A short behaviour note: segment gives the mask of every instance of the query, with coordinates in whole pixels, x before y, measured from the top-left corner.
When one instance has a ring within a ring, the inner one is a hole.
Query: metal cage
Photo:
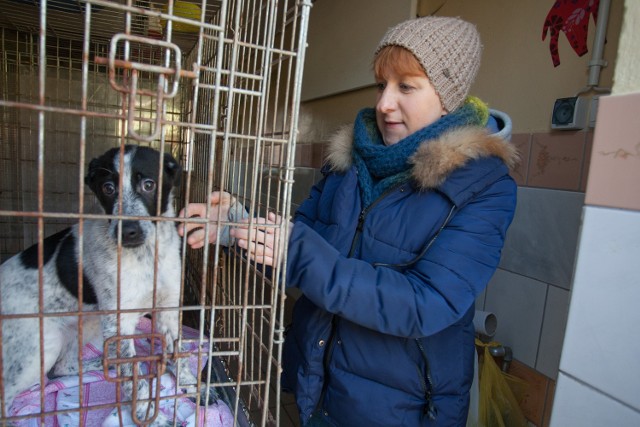
[[[175,203],[176,211],[190,202],[205,202],[213,190],[229,191],[243,204],[250,219],[272,211],[289,219],[299,100],[311,0],[0,0],[0,260],[4,261],[61,229],[103,215],[96,213],[98,204],[83,182],[89,160],[108,149],[131,144],[150,147],[172,154],[182,165],[182,180]],[[288,425],[288,415],[281,411],[279,376],[285,312],[284,276],[278,268],[265,272],[238,249],[211,244],[195,251],[182,242],[182,259],[180,320],[192,332],[181,336],[182,345],[190,344],[199,364],[202,383],[211,386],[232,415],[231,425]],[[93,408],[87,404],[86,373],[75,379],[79,397],[63,408],[49,405],[51,377],[40,371],[41,382],[30,389],[37,397],[35,405],[14,414],[2,410],[1,425],[55,425],[63,415],[84,421]],[[117,401],[97,406],[121,415],[128,403]],[[195,422],[207,422],[207,411],[194,411]],[[40,320],[52,315],[41,307],[34,317]],[[158,221],[187,222],[186,218],[154,218]],[[238,224],[220,220],[208,227]],[[189,424],[173,414],[174,425]],[[170,357],[165,356],[154,362],[163,366]],[[3,343],[1,353],[11,351],[10,344]],[[0,324],[11,317],[0,311]],[[33,333],[43,334],[42,321]],[[44,270],[41,256],[39,270]]]

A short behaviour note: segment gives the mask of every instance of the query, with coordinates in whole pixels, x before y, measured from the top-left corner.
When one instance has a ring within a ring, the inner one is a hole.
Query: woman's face
[[[377,77],[378,92],[376,104],[376,121],[383,138],[385,145],[392,145],[424,127],[433,123],[446,113],[438,95],[426,75],[400,75],[393,71],[389,71],[384,77]]]

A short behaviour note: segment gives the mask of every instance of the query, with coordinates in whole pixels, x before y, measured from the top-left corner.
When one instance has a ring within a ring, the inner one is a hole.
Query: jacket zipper
[[[348,257],[352,257],[355,251],[356,246],[362,232],[365,219],[368,212],[387,195],[405,184],[399,184],[388,189],[366,208],[362,210],[359,216],[355,234],[349,252]],[[335,336],[339,319],[335,315],[332,318],[332,325],[327,344],[323,360],[325,375],[328,370],[330,361],[335,345]],[[316,410],[321,410],[327,383],[325,380],[319,401],[316,407]]]
[[[338,320],[339,320],[337,316],[333,315],[331,322],[331,329],[329,335],[326,345],[327,347],[323,356],[323,365],[325,374],[325,378],[329,367],[329,362],[331,358],[335,345],[335,336]],[[322,410],[323,402],[326,391],[327,385],[326,377],[323,382],[320,398],[316,406],[316,412]]]
[[[349,252],[348,257],[352,257],[355,251],[356,246],[362,233],[365,220],[367,215],[373,207],[374,207],[383,199],[389,194],[406,184],[402,183],[391,187],[383,193],[367,207],[362,210],[359,216],[355,234]]]
[[[424,390],[426,402],[424,412],[431,420],[435,420],[437,415],[437,408],[433,405],[432,398],[433,385],[430,371],[430,367],[426,353],[420,341],[416,338],[415,340],[424,359],[426,370],[426,375],[423,379],[418,365],[417,368]],[[355,251],[356,246],[362,233],[365,219],[370,210],[389,194],[405,184],[400,184],[388,189],[366,208],[362,210],[359,216],[355,234],[349,252],[348,257],[352,257]],[[448,214],[445,220],[434,237],[429,242],[416,258],[406,263],[395,265],[380,263],[374,263],[373,266],[380,266],[399,267],[408,266],[414,263],[427,252],[441,232],[445,227],[453,216],[457,206],[453,205]],[[328,369],[329,361],[334,348],[335,332],[338,319],[334,316],[332,322],[332,326],[328,345],[324,359],[324,363],[325,373]],[[321,409],[322,402],[325,392],[326,383],[325,381],[317,409]]]
[[[425,376],[423,379],[421,374],[422,382],[424,386],[425,397],[426,401],[424,409],[424,414],[428,416],[430,420],[435,420],[437,416],[437,409],[433,403],[432,399],[433,385],[430,369],[430,365],[427,357],[426,352],[422,344],[418,338],[416,338],[415,341],[423,357],[425,364]],[[418,371],[420,374],[420,370],[418,366]]]
[[[437,416],[437,409],[433,403],[432,397],[433,387],[433,383],[430,370],[430,366],[426,352],[420,340],[416,337],[415,341],[424,360],[426,373],[424,378],[420,371],[420,367],[416,366],[419,375],[423,386],[425,400],[424,413],[431,420],[435,420]],[[420,253],[410,261],[405,263],[399,264],[373,263],[374,266],[384,266],[397,268],[410,266],[422,257],[426,253],[449,222],[453,216],[456,210],[456,205],[453,205],[445,219],[435,235]],[[349,256],[352,256],[358,239],[362,231],[363,224],[367,213],[384,195],[379,198],[366,209],[361,212],[358,223],[356,235],[353,241]]]
[[[417,368],[419,374],[424,388],[424,395],[426,401],[423,412],[431,420],[435,420],[437,416],[437,409],[433,403],[432,397],[433,389],[433,383],[431,374],[429,361],[425,350],[419,338],[414,338],[416,343],[424,360],[425,366],[425,374],[424,379],[421,374],[419,366]],[[454,215],[456,208],[453,204],[445,220],[433,238],[429,242],[417,257],[413,260],[407,263],[396,265],[396,267],[403,267],[408,266],[414,263],[428,251],[442,231]],[[378,263],[374,265],[384,265],[386,264]]]

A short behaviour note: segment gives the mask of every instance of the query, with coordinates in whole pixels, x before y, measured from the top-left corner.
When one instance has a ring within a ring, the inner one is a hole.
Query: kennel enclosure
[[[152,147],[177,157],[184,171],[175,204],[177,212],[189,202],[204,202],[213,190],[226,190],[242,202],[250,219],[273,211],[287,219],[290,210],[297,123],[310,0],[151,0],[0,0],[0,262],[74,223],[103,218],[94,197],[83,184],[88,162],[108,149],[129,144]],[[232,416],[232,425],[286,425],[291,414],[283,413],[279,381],[285,310],[284,276],[278,268],[266,274],[236,248],[213,244],[194,251],[182,243],[182,266],[180,318],[188,329],[180,341],[199,362],[202,384],[210,385]],[[87,374],[68,381],[80,394],[63,409],[45,404],[51,395],[45,371],[41,373],[42,383],[30,388],[37,399],[14,413],[2,413],[1,422],[54,424],[54,419],[71,415],[82,419],[96,409],[125,412],[128,402],[103,403],[95,407],[80,403],[87,397]],[[205,227],[216,227],[219,232],[236,224],[224,219]],[[194,411],[194,422],[207,421],[208,411]],[[185,222],[198,220],[159,218],[155,221]],[[175,426],[190,422],[179,418],[174,411]],[[41,311],[34,316],[40,319],[54,315]],[[0,323],[9,318],[0,313]],[[114,220],[127,220],[122,214]]]

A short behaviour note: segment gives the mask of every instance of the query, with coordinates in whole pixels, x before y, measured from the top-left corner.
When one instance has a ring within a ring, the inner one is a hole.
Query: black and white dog
[[[17,394],[40,381],[41,369],[40,335],[43,334],[44,369],[51,376],[74,375],[78,373],[79,252],[82,247],[82,312],[83,342],[103,343],[108,337],[133,335],[139,318],[152,308],[155,288],[155,308],[176,308],[157,312],[156,331],[165,335],[168,353],[172,351],[174,340],[178,338],[181,267],[180,240],[174,222],[148,220],[140,217],[156,216],[159,211],[162,217],[174,217],[173,188],[179,182],[181,168],[173,157],[149,148],[126,145],[121,163],[120,148],[114,148],[90,162],[85,182],[96,195],[106,214],[126,216],[122,221],[115,219],[85,220],[82,232],[77,224],[45,239],[43,243],[42,292],[42,312],[39,311],[40,297],[37,244],[16,255],[0,266],[1,313],[9,316],[2,320],[2,366],[5,415]],[[180,385],[195,385],[197,380],[187,367],[186,359],[180,359]],[[154,412],[153,404],[142,401],[137,404],[135,414],[139,420],[148,420]],[[121,358],[136,356],[133,339],[123,339],[117,356]],[[137,399],[149,399],[149,382],[141,379],[137,387]],[[131,381],[124,381],[122,402],[132,399],[133,386]],[[131,377],[133,368],[131,363],[120,365],[120,377]],[[102,369],[102,361],[82,366],[83,371]],[[154,425],[164,425],[168,420],[159,411]],[[101,316],[89,314],[93,310],[109,311]],[[39,313],[44,313],[43,328],[40,333]],[[66,312],[77,312],[73,315],[60,315]],[[162,162],[161,188],[159,177]],[[118,256],[118,241],[122,248]]]

